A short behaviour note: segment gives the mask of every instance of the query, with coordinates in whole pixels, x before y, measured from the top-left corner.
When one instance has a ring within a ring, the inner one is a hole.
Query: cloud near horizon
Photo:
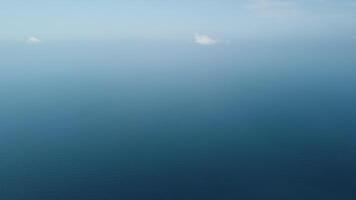
[[[26,43],[29,44],[33,45],[34,44],[38,44],[42,42],[39,38],[32,36],[31,36],[27,38]]]
[[[220,42],[216,39],[211,37],[211,36],[200,34],[195,34],[194,40],[196,44],[203,45],[214,45],[219,43]]]

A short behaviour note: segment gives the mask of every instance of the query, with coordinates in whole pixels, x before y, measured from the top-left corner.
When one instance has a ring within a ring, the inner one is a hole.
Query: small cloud
[[[28,44],[32,44],[30,45],[37,44],[41,43],[41,40],[39,38],[32,36],[30,37],[26,40],[27,45]]]
[[[219,41],[218,40],[207,35],[199,34],[195,34],[194,40],[196,44],[203,45],[214,45],[219,43]]]

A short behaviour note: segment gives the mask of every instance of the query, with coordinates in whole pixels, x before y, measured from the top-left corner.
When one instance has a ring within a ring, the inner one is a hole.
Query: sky
[[[355,199],[356,161],[356,92],[356,0],[0,0],[0,200],[57,200],[178,199],[212,200],[251,199],[323,199]]]
[[[202,41],[199,35],[208,37],[208,44],[236,42],[243,40],[288,39],[292,38],[333,39],[350,40],[356,38],[356,0],[350,0],[222,0],[199,0],[191,1],[155,0],[149,1],[137,0],[125,1],[103,0],[93,0],[89,1],[81,0],[74,1],[70,0],[57,1],[39,0],[26,1],[14,0],[6,0],[1,2],[0,24],[0,42],[17,42],[38,43],[37,40],[49,42],[54,41],[106,41],[129,40],[180,41]]]

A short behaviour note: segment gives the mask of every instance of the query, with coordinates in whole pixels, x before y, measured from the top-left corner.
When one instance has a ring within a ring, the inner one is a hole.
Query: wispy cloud
[[[27,38],[26,43],[31,45],[36,44],[38,44],[42,42],[39,38],[34,36],[31,36]]]
[[[216,39],[210,36],[201,34],[195,34],[194,39],[195,43],[201,45],[214,45],[219,43],[220,42]]]
[[[251,12],[255,14],[269,16],[291,16],[296,15],[300,13],[300,10],[296,2],[287,0],[249,0],[246,6],[246,9]]]

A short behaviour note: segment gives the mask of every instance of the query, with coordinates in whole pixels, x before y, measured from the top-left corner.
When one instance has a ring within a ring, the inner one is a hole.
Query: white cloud
[[[28,37],[26,41],[27,44],[32,44],[30,45],[37,44],[38,44],[42,42],[39,38],[32,36],[30,37]]]
[[[207,35],[199,34],[195,34],[194,40],[196,44],[203,45],[214,45],[219,43],[219,41],[218,40]]]

